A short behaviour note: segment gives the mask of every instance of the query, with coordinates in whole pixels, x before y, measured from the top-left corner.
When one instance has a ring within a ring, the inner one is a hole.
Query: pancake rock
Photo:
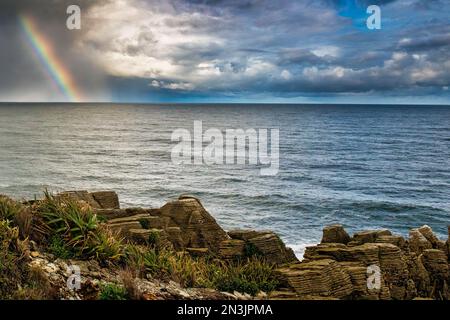
[[[284,286],[284,290],[295,292],[300,299],[319,299],[323,298],[354,299],[394,299],[398,300],[420,298],[450,299],[449,285],[450,281],[448,239],[446,243],[438,239],[429,226],[425,226],[411,230],[409,241],[400,236],[393,235],[387,230],[369,230],[355,233],[347,244],[341,243],[347,241],[346,233],[341,226],[333,225],[324,228],[322,243],[306,248],[303,261],[278,268],[276,271]],[[335,243],[330,243],[330,239],[334,239]],[[374,277],[378,277],[377,281],[373,282]]]
[[[88,205],[100,216],[111,229],[129,242],[165,248],[186,253],[196,257],[212,257],[226,261],[239,261],[252,256],[258,256],[274,266],[276,278],[279,284],[275,291],[267,297],[273,299],[393,299],[397,300],[412,299],[450,299],[449,285],[450,281],[450,242],[440,240],[429,226],[424,226],[410,230],[408,239],[392,234],[388,229],[359,231],[350,236],[341,224],[324,227],[321,243],[306,248],[303,260],[299,261],[290,248],[286,247],[278,235],[271,231],[243,230],[224,231],[203,206],[199,200],[190,196],[181,196],[177,200],[168,202],[160,208],[133,208],[121,209],[115,192],[103,192],[71,191],[59,194],[60,197],[68,197]]]

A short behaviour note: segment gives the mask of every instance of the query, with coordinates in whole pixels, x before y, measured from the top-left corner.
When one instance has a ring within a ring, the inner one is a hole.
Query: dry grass
[[[43,270],[36,266],[28,268],[27,278],[25,286],[13,293],[12,298],[18,300],[52,300],[58,298],[58,289],[52,286],[47,276]]]
[[[254,257],[238,262],[228,262],[207,258],[194,258],[186,254],[171,252],[173,251],[150,249],[134,245],[127,247],[126,257],[128,265],[142,273],[149,274],[156,278],[174,281],[185,287],[197,287],[214,288],[223,291],[231,292],[236,291],[247,293],[255,295],[260,291],[270,292],[274,290],[278,284],[273,274],[274,266],[269,264],[258,258]]]
[[[136,271],[129,268],[126,268],[119,273],[119,276],[124,287],[127,293],[128,298],[134,300],[140,300],[142,296],[142,292],[139,289],[136,282],[136,275],[137,277]]]
[[[69,199],[55,197],[46,191],[45,198],[34,206],[33,211],[33,215],[40,217],[41,222],[39,227],[39,231],[45,238],[47,243],[51,244],[55,238],[59,241],[61,247],[57,247],[54,253],[63,252],[66,254],[63,258],[96,259],[100,262],[110,262],[119,261],[122,255],[123,249],[122,239],[119,239],[112,231],[99,221],[96,214],[94,214],[90,207]]]
[[[125,268],[120,274],[122,285],[107,284],[102,288],[101,299],[140,299],[141,294],[134,279],[148,274],[161,280],[172,280],[184,287],[202,287],[215,288],[222,291],[237,291],[255,294],[261,290],[268,292],[274,289],[277,284],[273,275],[273,266],[266,263],[257,256],[238,262],[226,262],[207,257],[194,258],[186,253],[179,253],[155,246],[143,246],[127,244],[98,219],[89,206],[67,199],[56,197],[46,192],[43,200],[37,201],[28,207],[0,195],[0,298],[18,298],[41,299],[52,298],[56,296],[44,274],[40,271],[27,268],[28,247],[28,239],[33,239],[43,249],[63,259],[95,259],[105,265]]]

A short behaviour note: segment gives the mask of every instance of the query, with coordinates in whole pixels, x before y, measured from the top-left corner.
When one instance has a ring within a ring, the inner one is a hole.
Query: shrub
[[[143,229],[149,229],[150,225],[149,226],[149,221],[146,219],[139,219],[139,222]]]
[[[157,277],[164,280],[173,280],[179,283],[183,286],[194,286],[196,282],[195,279],[199,269],[200,262],[185,254],[178,253],[164,249],[151,248],[134,245],[128,245],[126,251],[126,259],[125,263],[130,267],[139,272],[148,274],[153,277]]]
[[[261,260],[256,258],[251,258],[245,262],[241,262],[223,265],[213,280],[214,285],[218,290],[231,292],[236,291],[255,295],[260,291],[271,292],[277,287],[278,283],[273,274],[273,266],[268,264]]]
[[[60,236],[56,235],[55,235],[50,238],[48,249],[49,249],[50,253],[54,254],[57,258],[66,259],[68,259],[74,256],[73,251],[72,253],[69,247],[68,247]]]
[[[108,283],[101,285],[101,286],[99,298],[101,300],[126,300],[128,296],[125,288],[116,284],[112,283]]]
[[[252,243],[250,242],[246,242],[244,249],[244,256],[248,258],[254,257],[258,257],[262,256],[262,254],[260,250]]]
[[[99,261],[120,261],[124,253],[123,239],[120,238],[115,234],[105,225],[100,225],[96,230],[93,243],[91,243],[91,248],[89,252],[89,256],[94,257]]]
[[[0,220],[6,220],[13,221],[16,216],[22,209],[22,205],[19,203],[3,195],[0,195]]]
[[[21,286],[17,291],[13,293],[12,298],[16,300],[41,300],[58,299],[58,289],[52,286],[47,276],[43,270],[36,266],[28,267],[27,278],[25,285]]]
[[[97,216],[90,208],[70,199],[59,198],[53,196],[45,191],[45,198],[34,208],[36,214],[42,217],[44,226],[40,228],[46,235],[49,244],[57,253],[62,254],[66,258],[79,258],[83,259],[94,258],[101,262],[110,261],[118,261],[122,255],[123,247],[121,239],[117,239],[110,229],[103,225],[98,221]]]
[[[127,268],[126,268],[119,273],[120,278],[124,288],[125,288],[126,294],[128,298],[134,300],[138,300],[142,297],[142,293],[136,284],[135,278],[136,274],[131,269]]]
[[[43,287],[41,291],[36,289],[42,283],[39,279],[35,271],[31,269],[27,266],[27,254],[28,246],[27,241],[21,241],[19,238],[19,231],[17,227],[13,227],[10,221],[3,219],[0,223],[0,299],[15,299],[19,297],[24,297],[44,299],[49,296],[47,287]]]
[[[33,235],[34,230],[33,215],[30,208],[28,207],[24,207],[24,208],[15,214],[14,223],[18,226],[21,238],[23,239],[28,238],[34,238]]]
[[[154,231],[153,231],[149,234],[148,241],[149,245],[157,247],[160,243],[160,236],[158,232]]]
[[[15,242],[18,238],[18,229],[10,227],[10,222],[3,219],[0,223],[0,298],[8,298],[12,292],[12,288],[17,287],[17,284],[20,283],[21,275],[21,271],[19,268],[20,257],[15,252],[15,247],[14,249]]]
[[[261,291],[269,292],[274,290],[278,284],[273,273],[273,266],[256,257],[251,258],[244,261],[234,262],[226,262],[203,257],[197,258],[193,258],[186,254],[175,253],[171,251],[151,249],[137,246],[129,246],[127,250],[126,258],[129,265],[154,277],[173,280],[186,287],[199,287],[214,288],[222,291],[226,291],[230,292],[237,291],[254,295]]]

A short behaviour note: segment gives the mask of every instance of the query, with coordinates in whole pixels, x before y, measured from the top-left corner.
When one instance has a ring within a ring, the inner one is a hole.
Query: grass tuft
[[[118,261],[122,255],[123,245],[121,239],[116,238],[112,231],[100,222],[91,208],[73,200],[53,196],[49,193],[45,191],[45,199],[38,203],[35,209],[36,213],[42,217],[47,240],[51,249],[54,253],[62,258],[72,258],[87,259],[94,258],[101,262],[110,261]]]
[[[114,283],[105,283],[107,284],[102,284],[101,287],[99,296],[99,300],[127,300],[128,296],[127,297],[127,292],[125,288]]]
[[[18,213],[22,210],[23,206],[19,203],[6,196],[2,195],[0,195],[0,220],[4,220],[13,221]]]
[[[167,250],[150,249],[143,247],[132,245],[127,247],[126,260],[129,266],[141,272],[161,279],[172,280],[179,283],[185,287],[195,287],[214,288],[218,290],[230,292],[237,291],[250,294],[255,295],[260,291],[269,292],[274,290],[278,284],[274,276],[274,266],[267,263],[256,257],[249,258],[238,262],[227,262],[204,257],[194,258],[187,254],[177,253]]]

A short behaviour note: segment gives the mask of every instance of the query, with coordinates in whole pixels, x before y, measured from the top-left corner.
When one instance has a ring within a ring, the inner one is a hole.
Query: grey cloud
[[[278,61],[279,65],[293,65],[291,64],[300,65],[318,65],[329,64],[334,58],[330,56],[324,57],[320,57],[316,55],[308,49],[300,48],[292,48],[288,49],[280,51],[280,57]]]
[[[23,31],[20,27],[18,18],[19,14],[26,14],[33,17],[41,33],[45,34],[46,38],[52,43],[55,53],[64,64],[87,96],[93,97],[106,89],[103,85],[106,76],[102,69],[93,62],[88,55],[78,49],[77,42],[80,35],[80,31],[71,31],[66,28],[67,10],[68,5],[79,4],[83,10],[105,1],[95,1],[83,0],[79,1],[67,0],[38,1],[24,0],[5,0],[0,3],[0,39],[1,43],[0,68],[3,74],[8,74],[8,77],[2,77],[0,81],[0,100],[4,96],[9,96],[9,93],[20,90],[23,94],[19,95],[18,99],[27,96],[27,92],[36,92],[37,96],[46,96],[53,100],[60,100],[64,98],[52,80],[48,72],[39,60],[27,41]]]
[[[351,18],[340,16],[338,5],[341,1],[324,0],[320,1],[218,0],[124,0],[125,6],[121,6],[115,1],[79,1],[53,0],[54,7],[38,8],[36,1],[7,1],[4,6],[11,12],[33,11],[44,30],[58,46],[57,51],[70,65],[78,79],[89,89],[98,87],[105,77],[122,86],[119,90],[135,90],[123,84],[128,81],[139,86],[139,95],[146,91],[182,94],[209,95],[246,94],[264,92],[279,96],[358,94],[380,92],[384,95],[405,92],[418,95],[437,92],[450,83],[450,28],[441,1],[430,1],[427,6],[423,1],[377,1],[355,0],[357,5],[378,4],[388,6],[390,11],[386,16],[394,21],[379,32],[370,32],[354,26]],[[19,86],[31,87],[43,77],[42,70],[34,68],[34,63],[20,47],[23,43],[14,37],[18,33],[13,23],[0,19],[0,23],[6,27],[0,30],[0,39],[8,39],[12,49],[0,52],[1,69],[11,73],[10,81],[0,80],[0,92]],[[70,32],[60,27],[61,17],[65,18],[65,4],[81,4],[86,18],[81,32]],[[14,69],[17,65],[30,71],[29,81]],[[15,55],[19,51],[18,63],[6,65]],[[415,25],[406,22],[413,17],[417,19]],[[427,12],[419,14],[414,10],[420,7]]]
[[[450,34],[445,34],[441,35],[434,35],[427,37],[417,38],[411,39],[407,39],[399,43],[399,48],[414,51],[422,51],[426,50],[426,51],[440,48],[445,47],[450,47]]]

